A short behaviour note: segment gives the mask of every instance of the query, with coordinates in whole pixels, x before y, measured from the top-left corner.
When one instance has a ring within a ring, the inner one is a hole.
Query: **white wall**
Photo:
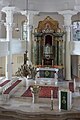
[[[13,63],[12,67],[13,71],[12,70],[13,74],[14,76],[15,74],[15,73],[18,69],[18,67],[19,69],[22,64],[23,66],[24,58],[23,54],[19,54],[17,55],[13,55]]]
[[[80,55],[80,41],[70,41],[70,51],[71,55]]]
[[[4,75],[5,69],[5,57],[0,57],[0,76],[3,75]]]

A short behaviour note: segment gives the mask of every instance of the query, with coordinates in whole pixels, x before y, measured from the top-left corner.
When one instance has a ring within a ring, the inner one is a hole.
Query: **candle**
[[[36,86],[36,82],[35,80],[35,84]]]
[[[51,90],[51,98],[53,101],[53,90]]]
[[[42,59],[42,67],[44,65],[44,61]]]
[[[76,88],[76,86],[75,77],[74,79],[74,92]]]
[[[53,65],[53,59],[52,61],[52,67]]]
[[[53,110],[53,90],[51,90],[51,110]]]

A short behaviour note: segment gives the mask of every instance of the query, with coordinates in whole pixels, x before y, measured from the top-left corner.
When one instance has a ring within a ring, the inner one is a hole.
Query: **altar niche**
[[[53,67],[55,65],[59,65],[57,66],[63,65],[63,39],[64,31],[63,33],[59,27],[59,25],[58,21],[54,20],[48,16],[44,19],[44,20],[39,22],[38,25],[38,26],[39,27],[35,28],[34,33],[34,41],[33,52],[34,50],[33,54],[34,52],[33,57],[33,61],[34,65],[46,67]]]
[[[43,58],[43,63],[41,64],[46,65],[48,66],[49,65],[53,65],[54,56],[53,51],[53,36],[50,34],[46,34],[48,35],[44,35],[44,39],[43,50],[43,56],[42,60]]]

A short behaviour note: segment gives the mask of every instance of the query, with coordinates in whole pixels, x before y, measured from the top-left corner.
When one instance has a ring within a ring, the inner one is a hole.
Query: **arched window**
[[[24,21],[22,23],[22,40],[27,40],[27,23],[28,22]]]
[[[80,41],[80,21],[74,21],[73,24],[73,40],[76,41]]]

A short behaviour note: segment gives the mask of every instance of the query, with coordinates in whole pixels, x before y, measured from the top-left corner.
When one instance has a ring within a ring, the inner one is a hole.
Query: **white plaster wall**
[[[5,67],[5,57],[0,57],[0,76],[4,75]]]
[[[0,39],[0,58],[2,56],[8,55],[8,41],[3,40],[2,42],[1,40],[3,39]]]
[[[15,74],[15,73],[18,69],[19,68],[21,67],[22,64],[23,66],[24,58],[23,54],[15,54],[17,55],[13,55],[13,63],[12,68],[13,72],[12,70],[13,74],[14,76]]]
[[[1,29],[0,32],[0,38],[6,38],[6,28],[4,24],[2,24],[4,23],[0,24]],[[5,23],[5,16],[6,16],[4,12],[2,15],[2,18],[0,19],[4,20]]]
[[[12,34],[13,38],[17,38],[22,39],[22,27],[21,26],[22,22],[27,18],[23,15],[20,14],[16,14],[12,17],[14,17],[13,21],[14,23],[13,32],[13,36]],[[15,31],[16,26],[17,28],[17,21],[18,23],[19,31],[17,31],[19,32]]]
[[[21,54],[19,53],[23,54],[24,54],[24,53],[26,50],[26,41],[25,41],[18,39],[13,39],[12,42],[12,54]],[[27,43],[28,45],[28,42]]]
[[[72,57],[71,68],[72,66],[71,70],[72,68],[72,74],[76,76],[78,76],[78,56],[76,55],[72,55],[71,59]]]
[[[70,44],[70,51],[71,55],[80,55],[80,41],[71,41]]]

